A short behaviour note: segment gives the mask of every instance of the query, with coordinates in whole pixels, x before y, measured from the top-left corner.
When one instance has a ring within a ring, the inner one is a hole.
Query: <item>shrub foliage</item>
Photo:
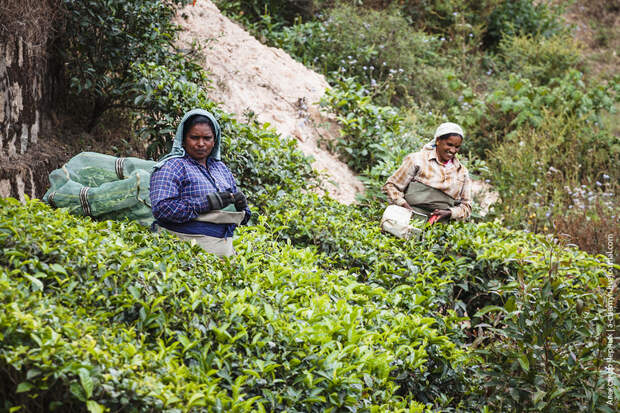
[[[199,66],[187,61],[175,49],[174,42],[178,27],[171,21],[174,16],[178,5],[187,4],[189,0],[158,1],[154,0],[143,0],[130,2],[117,0],[96,0],[82,1],[62,0],[64,26],[57,41],[59,54],[63,62],[63,75],[74,96],[83,100],[90,109],[88,129],[92,129],[102,114],[111,107],[133,107],[133,91],[138,80],[135,68],[138,63],[152,62],[183,70],[185,76],[190,79],[194,78],[194,73],[200,73]]]
[[[6,408],[46,404],[50,408],[169,410],[181,409],[322,411],[329,409],[392,411],[435,409],[476,409],[484,405],[528,407],[536,390],[555,397],[536,396],[548,406],[605,406],[591,396],[602,390],[600,352],[605,350],[603,293],[611,266],[571,248],[560,250],[534,236],[506,230],[495,224],[428,228],[420,242],[398,240],[381,234],[368,211],[348,208],[314,195],[272,198],[257,225],[243,230],[235,243],[239,254],[231,259],[218,259],[168,236],[155,236],[133,223],[95,222],[51,210],[35,200],[24,206],[2,199],[0,226],[2,299],[0,369]],[[565,362],[572,353],[580,359],[578,365]],[[534,300],[538,293],[555,300]],[[494,379],[501,368],[506,379]],[[523,309],[528,308],[527,319],[520,319]]]
[[[208,75],[173,48],[177,28],[171,21],[177,6],[188,2],[94,0],[86,2],[64,1],[66,23],[60,39],[73,94],[90,105],[92,124],[109,107],[131,108],[133,121],[153,158],[168,151],[176,125],[184,112],[197,106],[213,111],[223,126],[225,162],[232,167],[256,214],[252,226],[238,230],[237,256],[221,260],[166,235],[157,236],[130,222],[96,222],[55,211],[36,201],[0,200],[0,409],[4,411],[362,411],[366,412],[491,411],[616,411],[620,406],[600,396],[617,383],[604,370],[618,368],[618,361],[604,359],[610,348],[605,328],[618,324],[618,315],[608,311],[617,292],[613,273],[620,268],[603,256],[587,255],[557,235],[545,237],[504,227],[525,227],[535,232],[554,232],[554,228],[578,228],[578,235],[607,230],[617,224],[618,141],[605,123],[617,102],[618,79],[591,80],[581,54],[544,3],[528,1],[281,1],[221,2],[230,13],[243,11],[243,21],[264,39],[289,51],[304,63],[326,72],[333,86],[322,103],[336,114],[343,128],[340,140],[327,144],[364,177],[369,193],[359,206],[344,206],[313,193],[317,185],[307,159],[294,148],[294,142],[251,120],[239,123],[207,98]],[[427,140],[438,123],[448,118],[466,126],[466,148],[476,165],[487,161],[487,173],[504,198],[494,213],[504,220],[423,227],[421,238],[405,241],[382,234],[377,226],[384,204],[378,188],[404,157]]]

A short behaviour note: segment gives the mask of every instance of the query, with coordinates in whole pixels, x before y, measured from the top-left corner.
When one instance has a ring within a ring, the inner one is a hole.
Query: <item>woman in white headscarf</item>
[[[457,124],[450,122],[440,124],[434,135],[434,139],[417,152],[409,154],[404,160],[401,166],[387,181],[383,188],[390,203],[415,211],[417,216],[424,216],[431,221],[463,220],[468,218],[471,213],[471,183],[468,172],[465,166],[461,164],[456,156],[460,149],[464,136],[462,128]]]

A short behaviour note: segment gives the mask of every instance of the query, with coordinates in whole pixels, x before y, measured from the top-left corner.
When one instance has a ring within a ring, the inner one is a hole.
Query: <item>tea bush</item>
[[[505,229],[497,224],[461,224],[427,227],[421,240],[403,241],[380,233],[377,223],[381,208],[351,208],[313,194],[281,194],[259,200],[264,206],[258,225],[241,230],[235,244],[239,254],[231,259],[218,259],[168,235],[156,236],[129,222],[93,222],[33,201],[21,206],[14,200],[0,200],[0,265],[4,312],[1,317],[0,369],[6,408],[40,406],[91,409],[173,409],[322,411],[329,408],[386,411],[437,409],[476,410],[484,407],[486,396],[492,405],[527,407],[530,399],[508,400],[515,391],[529,392],[530,386],[551,378],[544,368],[525,377],[519,369],[505,369],[507,376],[500,384],[492,379],[494,370],[523,361],[522,350],[531,336],[511,333],[508,317],[493,329],[488,329],[485,316],[494,321],[505,311],[486,305],[529,307],[529,295],[520,294],[518,279],[536,288],[550,270],[565,292],[554,295],[566,321],[552,331],[567,340],[547,349],[560,370],[572,373],[558,377],[560,389],[581,383],[584,392],[601,390],[591,380],[601,366],[593,352],[604,349],[603,340],[579,341],[571,330],[595,332],[603,310],[600,290],[606,286],[605,264],[572,248],[554,251],[558,265],[548,265],[549,246],[541,238]],[[549,407],[574,406],[575,392],[564,392],[548,402]],[[567,348],[585,358],[578,368],[564,362]],[[502,353],[489,338],[494,334],[505,334]],[[575,316],[577,297],[588,312]],[[547,306],[529,317],[547,317]],[[526,356],[537,358],[540,350],[533,346]],[[468,343],[474,343],[481,352],[472,353]],[[534,335],[540,324],[528,326]],[[476,389],[486,389],[484,398]]]
[[[617,401],[609,404],[600,397],[608,386],[602,370],[603,354],[607,345],[605,327],[612,319],[617,320],[618,316],[606,311],[605,289],[616,292],[618,287],[613,285],[613,275],[620,267],[614,266],[603,256],[591,257],[552,238],[527,237],[485,224],[475,228],[451,229],[448,236],[456,254],[474,258],[471,262],[473,273],[477,279],[487,280],[486,284],[471,283],[482,294],[499,300],[499,304],[486,306],[471,315],[473,346],[483,362],[472,373],[482,378],[480,384],[484,400],[494,409],[501,411],[553,411],[563,409],[574,411],[611,411],[620,406]],[[494,272],[497,278],[489,277]]]
[[[142,0],[129,2],[117,0],[95,0],[83,1],[61,0],[61,6],[63,23],[56,42],[57,50],[62,62],[62,76],[73,95],[67,99],[82,99],[89,112],[87,129],[92,129],[102,114],[108,109],[118,107],[132,107],[133,96],[131,92],[137,79],[134,69],[134,64],[150,62],[182,70],[185,77],[192,80],[195,73],[200,73],[199,66],[185,59],[175,48],[173,43],[179,28],[172,21],[178,6],[187,4],[190,0],[176,0],[163,2],[151,0]]]
[[[210,102],[204,89],[209,77],[200,70],[189,70],[171,46],[176,28],[170,22],[174,3],[65,2],[72,15],[77,52],[66,56],[76,93],[88,100],[133,107],[136,124],[154,157],[166,153],[182,113],[197,106],[212,110],[223,125],[224,155],[259,214],[253,227],[239,229],[235,257],[219,260],[167,235],[157,237],[129,222],[91,222],[33,202],[0,201],[0,397],[2,410],[261,411],[613,411],[599,395],[605,391],[603,356],[607,349],[604,291],[617,296],[617,286],[610,284],[619,267],[551,239],[505,228],[501,222],[424,226],[421,238],[405,241],[381,233],[377,225],[384,205],[378,189],[406,154],[422,145],[416,134],[427,136],[447,117],[466,126],[468,150],[486,158],[505,202],[498,207],[510,227],[560,225],[559,217],[568,202],[576,206],[565,220],[576,219],[586,202],[604,200],[613,206],[600,220],[592,212],[590,229],[616,224],[617,138],[608,132],[600,115],[617,104],[618,81],[596,84],[570,65],[580,62],[577,49],[562,43],[553,14],[540,2],[409,1],[384,9],[384,1],[363,2],[373,10],[341,4],[332,9],[320,8],[334,2],[226,2],[229,10],[241,10],[265,39],[290,51],[306,64],[322,69],[336,86],[323,102],[339,116],[344,135],[333,146],[356,170],[364,172],[369,195],[357,206],[344,206],[311,193],[316,184],[306,158],[266,125],[237,122]],[[123,50],[136,40],[148,43],[122,55],[99,53],[94,61],[81,62],[93,50]],[[323,12],[316,20],[296,20],[292,3]],[[483,55],[479,43],[483,32],[492,51],[499,45],[502,56]],[[601,179],[600,191],[581,184]],[[392,108],[387,103],[411,107],[410,111]],[[134,27],[122,27],[122,19],[136,23]],[[488,77],[474,81],[485,68]]]
[[[487,319],[491,327],[486,338],[482,335],[477,338],[491,340],[492,344],[480,351],[487,362],[487,369],[480,372],[487,380],[483,381],[489,404],[502,411],[539,411],[552,406],[560,406],[571,411],[598,410],[612,412],[613,408],[597,400],[605,391],[606,381],[601,371],[603,362],[601,352],[605,344],[605,315],[601,310],[605,305],[601,295],[596,295],[588,291],[590,280],[580,277],[576,280],[567,279],[552,271],[542,268],[538,277],[518,284],[518,277],[509,277],[511,284],[490,292],[504,296],[508,294],[517,298],[505,300],[504,306],[494,309]],[[485,313],[483,308],[478,315]],[[601,271],[600,278],[606,274]]]
[[[616,291],[617,287],[609,284],[620,267],[608,265],[605,257],[590,257],[576,249],[536,236],[508,230],[497,223],[432,226],[424,229],[424,235],[420,240],[402,241],[380,234],[377,224],[382,209],[356,211],[315,199],[300,200],[289,197],[280,201],[288,207],[283,212],[277,203],[268,207],[269,222],[265,222],[278,237],[296,244],[313,246],[326,255],[323,267],[352,271],[361,280],[398,291],[399,305],[410,308],[413,303],[432,313],[447,314],[446,333],[455,343],[469,343],[477,349],[471,360],[478,360],[467,383],[483,392],[479,396],[501,411],[569,406],[574,410],[606,409],[604,401],[594,396],[601,393],[605,386],[601,355],[606,349],[604,288]],[[473,396],[463,397],[463,388],[445,383],[443,393],[464,404],[480,402]],[[465,315],[460,321],[470,326],[463,337],[458,325],[448,321],[451,314]],[[582,364],[573,364],[567,356],[571,351],[575,356]],[[443,379],[455,373],[447,369]]]
[[[344,160],[354,170],[360,172],[366,172],[382,161],[393,157],[402,152],[409,153],[412,146],[411,138],[405,129],[404,120],[396,108],[378,106],[372,103],[370,92],[352,78],[345,78],[337,82],[335,89],[328,89],[321,101],[321,106],[336,114],[340,127],[340,138],[334,141],[327,141],[326,144]]]
[[[415,401],[411,393],[398,390],[398,382],[414,380],[424,389],[428,366],[428,348],[448,365],[459,362],[464,354],[434,327],[436,320],[414,311],[403,311],[396,307],[399,297],[376,285],[360,283],[344,271],[325,271],[314,264],[321,259],[312,251],[274,242],[261,227],[243,231],[236,244],[240,255],[229,261],[202,254],[198,247],[176,241],[168,236],[156,237],[132,223],[90,222],[33,201],[22,207],[16,201],[2,200],[0,231],[3,303],[8,310],[1,315],[0,370],[5,409],[51,403],[45,408],[78,406],[94,411],[135,408],[142,410],[206,409],[220,411],[278,410],[313,411],[348,408],[375,411],[423,411],[425,406]]]

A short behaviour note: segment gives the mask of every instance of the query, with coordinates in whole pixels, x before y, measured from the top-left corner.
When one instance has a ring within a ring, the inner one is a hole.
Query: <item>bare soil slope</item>
[[[338,132],[333,123],[319,112],[317,103],[329,86],[324,77],[306,68],[280,49],[268,47],[262,44],[238,25],[223,15],[211,1],[202,0],[181,10],[177,19],[183,30],[180,35],[181,44],[190,45],[194,40],[203,46],[203,67],[211,73],[212,88],[209,92],[211,98],[227,111],[236,115],[239,120],[245,119],[244,113],[254,113],[258,122],[271,124],[281,135],[296,137],[301,152],[314,157],[313,168],[324,174],[324,186],[333,198],[347,204],[354,202],[356,194],[363,191],[363,185],[353,172],[335,156],[319,146],[320,135],[329,137],[330,133]]]

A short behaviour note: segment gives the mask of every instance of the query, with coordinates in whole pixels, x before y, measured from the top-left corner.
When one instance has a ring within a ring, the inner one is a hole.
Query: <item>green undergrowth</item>
[[[235,245],[239,255],[221,260],[166,235],[156,236],[133,222],[93,222],[31,200],[24,205],[10,199],[0,200],[0,294],[3,310],[0,316],[0,394],[6,410],[67,409],[74,411],[420,411],[464,411],[528,407],[536,390],[555,397],[547,402],[551,407],[591,405],[605,412],[603,400],[590,397],[602,389],[600,353],[605,348],[602,291],[607,282],[605,261],[571,248],[560,249],[539,237],[505,229],[494,223],[428,227],[419,240],[403,241],[380,233],[377,223],[378,208],[353,208],[310,194],[295,197],[279,194],[257,200],[262,212],[255,226],[240,229]],[[532,299],[538,294],[551,294],[558,309],[536,308],[546,303]],[[570,363],[572,353],[581,362]]]
[[[64,60],[75,63],[65,74],[75,95],[88,103],[92,123],[109,107],[131,108],[131,118],[149,156],[157,158],[169,150],[175,126],[186,111],[199,106],[212,111],[222,124],[225,162],[233,170],[254,211],[252,226],[236,230],[237,256],[221,260],[166,235],[156,236],[134,223],[80,219],[33,201],[0,200],[0,411],[257,411],[446,412],[615,411],[606,392],[620,387],[604,370],[618,368],[617,361],[607,361],[610,345],[607,328],[618,325],[617,316],[608,310],[618,292],[614,282],[617,270],[604,255],[590,256],[554,236],[545,237],[505,227],[560,233],[558,215],[566,216],[565,228],[582,225],[581,240],[604,230],[606,247],[620,239],[607,231],[617,223],[616,200],[618,143],[603,121],[618,101],[618,79],[589,79],[578,45],[553,22],[554,14],[530,1],[496,1],[404,2],[383,11],[386,2],[270,2],[227,2],[229,8],[259,19],[254,29],[308,65],[323,70],[334,86],[322,103],[339,118],[341,137],[328,145],[362,176],[368,191],[355,207],[312,194],[318,184],[306,157],[268,125],[238,122],[208,98],[209,76],[171,46],[178,28],[168,21],[179,1],[164,4],[145,0],[130,6],[116,0],[94,2],[95,8],[71,4],[67,39],[76,39]],[[502,195],[500,221],[422,227],[422,236],[405,242],[380,232],[378,225],[385,203],[379,189],[405,156],[430,138],[437,124],[449,118],[466,127],[465,151],[475,155],[467,165],[485,171]],[[153,35],[139,60],[117,52]],[[129,15],[141,18],[132,33],[115,30]],[[84,67],[79,64],[92,48],[108,51]],[[588,215],[587,204],[602,201],[598,221]],[[91,36],[110,28],[108,36]]]
[[[582,6],[578,14],[565,15],[569,7],[566,2],[522,0],[381,1],[257,0],[246,2],[216,2],[226,14],[241,22],[254,36],[271,46],[280,47],[306,66],[325,75],[331,86],[322,102],[322,108],[336,116],[341,128],[340,136],[324,143],[361,176],[366,188],[366,199],[384,199],[379,189],[400,164],[404,154],[420,149],[421,144],[430,140],[438,124],[449,120],[460,124],[466,132],[460,158],[469,158],[468,170],[492,185],[500,198],[487,217],[500,218],[505,226],[546,234],[569,233],[571,241],[590,253],[605,253],[609,236],[615,250],[619,246],[618,225],[618,138],[613,121],[620,97],[618,77],[610,73],[599,75],[580,38],[578,27],[565,22],[600,9],[596,4]],[[610,26],[599,14],[596,26]]]
[[[201,253],[199,248],[164,236],[157,238],[136,224],[83,220],[32,201],[23,208],[16,201],[2,200],[0,239],[2,246],[2,329],[1,362],[4,408],[48,402],[52,406],[98,409],[189,411],[192,407],[223,411],[322,411],[332,409],[364,409],[371,411],[423,410],[409,394],[398,395],[398,377],[415,377],[427,370],[429,345],[445,362],[457,364],[463,353],[435,328],[436,320],[414,312],[400,311],[386,288],[361,283],[345,271],[327,271],[316,265],[321,259],[314,251],[276,242],[261,226],[244,231],[237,242],[238,257],[224,261]]]
[[[440,383],[438,397],[449,395],[460,401],[456,406],[474,409],[486,404],[498,411],[537,411],[564,407],[574,411],[612,411],[601,396],[606,387],[606,376],[603,372],[603,355],[608,342],[605,336],[605,325],[618,316],[604,311],[617,288],[613,280],[618,269],[603,256],[592,257],[561,240],[507,229],[495,221],[481,224],[461,223],[424,227],[422,236],[409,242],[381,235],[377,225],[381,212],[381,208],[354,209],[314,197],[284,197],[268,206],[266,223],[281,239],[312,247],[327,256],[322,265],[333,270],[345,269],[356,274],[360,281],[378,285],[396,292],[400,306],[408,311],[419,311],[438,320],[438,324],[453,342],[468,349],[469,360],[475,366],[464,364],[465,370],[472,369],[472,376],[464,381],[476,387],[483,401],[476,401],[473,394],[465,395],[447,379],[453,371],[432,377],[426,391],[434,390],[434,383]]]

